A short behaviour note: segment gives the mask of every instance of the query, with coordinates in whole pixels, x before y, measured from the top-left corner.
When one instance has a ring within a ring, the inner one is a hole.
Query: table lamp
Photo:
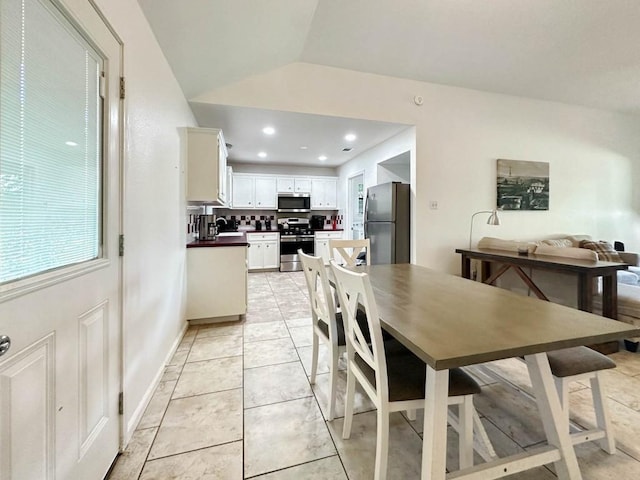
[[[497,214],[497,210],[495,209],[493,210],[479,211],[474,213],[471,217],[470,227],[469,242],[469,248],[472,248],[472,235],[474,218],[479,214],[486,213],[490,214],[486,223],[489,225],[493,225],[495,226],[500,225],[500,220]]]

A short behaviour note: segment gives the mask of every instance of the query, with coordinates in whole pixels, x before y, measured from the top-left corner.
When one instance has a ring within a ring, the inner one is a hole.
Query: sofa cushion
[[[622,263],[623,261],[611,244],[605,241],[594,241],[584,240],[580,242],[580,247],[583,248],[592,250],[596,252],[599,260],[604,261],[618,262]]]
[[[542,243],[549,246],[556,247],[572,247],[574,246],[572,240],[568,239],[569,238],[565,238],[563,239],[551,239],[543,240]]]
[[[636,273],[630,271],[622,270],[617,272],[617,279],[618,283],[622,283],[630,285],[638,285],[640,278]],[[634,267],[637,268],[639,267]]]
[[[480,248],[500,250],[517,252],[519,248],[523,248],[526,247],[529,253],[535,252],[536,245],[529,242],[503,239],[491,237],[484,237],[479,240],[477,246]]]
[[[570,258],[597,261],[598,257],[595,251],[591,250],[572,247],[561,247],[545,245],[541,245],[536,248],[535,253],[537,255],[549,255]]]

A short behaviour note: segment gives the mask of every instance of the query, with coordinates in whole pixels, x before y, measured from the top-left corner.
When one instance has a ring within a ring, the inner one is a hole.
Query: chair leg
[[[607,398],[602,383],[600,374],[597,371],[591,379],[591,387],[594,406],[596,417],[596,421],[598,428],[604,431],[605,437],[598,441],[599,444],[603,450],[610,454],[616,454],[615,440],[612,423],[610,419],[607,403]]]
[[[387,405],[383,404],[379,406],[377,413],[377,433],[376,452],[375,465],[374,480],[386,480],[387,476],[389,437],[389,421],[390,413]]]
[[[338,373],[338,366],[339,354],[337,346],[333,346],[331,349],[330,378],[329,398],[328,421],[333,420],[335,416],[335,410],[336,396]]]
[[[315,380],[317,371],[318,358],[319,352],[319,341],[317,333],[314,330],[313,334],[312,345],[312,362],[311,367],[310,384],[315,384]]]
[[[353,374],[350,369],[350,364],[351,360],[348,361],[349,367],[347,373],[347,385],[345,397],[345,412],[343,428],[343,439],[347,439],[350,437],[353,415],[353,411],[355,392],[355,378]]]
[[[473,419],[474,409],[471,395],[466,395],[463,400],[462,403],[458,404],[459,426],[460,427],[458,432],[459,438],[459,468],[462,469],[473,467]]]

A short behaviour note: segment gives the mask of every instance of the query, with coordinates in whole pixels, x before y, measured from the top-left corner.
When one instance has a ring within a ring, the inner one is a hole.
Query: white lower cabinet
[[[314,246],[315,256],[320,256],[323,258],[325,265],[328,265],[331,258],[331,253],[329,249],[329,241],[333,239],[343,239],[343,231],[332,231],[320,232],[316,231],[315,234],[315,244]]]
[[[249,244],[248,255],[248,266],[249,270],[269,269],[279,269],[279,233],[247,233],[247,240]]]
[[[246,246],[230,246],[228,247],[199,247],[187,248],[187,319],[192,320],[225,317],[233,317],[245,314],[247,309],[247,268],[246,264],[247,250]]]

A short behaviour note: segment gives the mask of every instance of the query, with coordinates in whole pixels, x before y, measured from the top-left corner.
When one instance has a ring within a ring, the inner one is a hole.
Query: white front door
[[[39,122],[41,131],[26,130],[14,151],[4,145],[16,124],[3,115],[0,133],[4,130],[0,162],[0,202],[14,201],[9,196],[28,189],[37,190],[40,180],[62,175],[84,174],[82,164],[77,166],[64,156],[65,149],[83,149],[93,141],[101,168],[96,169],[97,209],[85,213],[96,217],[96,254],[94,258],[0,283],[0,335],[10,338],[11,346],[0,358],[0,480],[61,479],[102,479],[118,452],[120,437],[118,402],[121,380],[121,264],[118,248],[121,221],[120,138],[121,112],[119,89],[121,46],[87,0],[1,0],[0,7],[3,34],[12,34],[16,44],[2,53],[2,104],[26,102],[28,107],[18,107],[17,122]],[[75,122],[87,122],[80,114],[77,119],[63,111],[53,115],[44,107],[34,112],[33,101],[38,96],[45,104],[55,99],[65,105],[84,102],[71,92],[77,85],[58,81],[60,70],[69,73],[76,66],[71,64],[74,56],[80,58],[77,82],[81,90],[86,82],[89,106],[94,91],[93,111],[97,134],[85,144],[85,138],[65,138],[66,127]],[[74,236],[86,233],[72,226],[58,233],[53,226],[57,220],[46,192],[39,191],[37,199],[42,202],[42,216],[29,217],[26,225],[37,227],[58,242],[55,248],[73,251]],[[43,171],[30,165],[34,157],[52,154],[65,160],[58,171]],[[51,64],[60,69],[35,80],[31,76],[36,65],[52,59]],[[7,173],[16,150],[22,150],[27,159],[21,173]],[[79,203],[75,200],[57,205],[57,212],[75,211]],[[25,82],[22,95],[10,95],[13,80]],[[0,256],[0,272],[20,265]],[[2,230],[13,229],[5,210]],[[68,35],[67,42],[52,41],[50,31],[63,38]],[[8,63],[10,58],[18,59],[13,72]],[[3,35],[2,48],[9,48],[9,41]],[[25,252],[35,242],[25,239]],[[104,82],[91,81],[100,77],[104,73]],[[85,57],[87,75],[82,74]],[[78,53],[83,47],[92,53]],[[6,33],[10,22],[13,32]]]

